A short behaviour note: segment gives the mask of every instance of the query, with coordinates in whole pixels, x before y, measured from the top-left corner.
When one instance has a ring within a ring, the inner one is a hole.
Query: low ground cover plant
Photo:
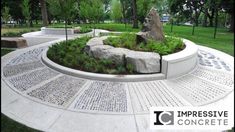
[[[169,36],[165,37],[165,40],[161,42],[152,40],[149,40],[146,44],[142,43],[138,44],[136,42],[136,35],[133,33],[124,33],[117,37],[108,37],[105,41],[104,39],[104,44],[110,45],[116,47],[120,47],[127,48],[133,50],[143,51],[150,52],[155,52],[160,54],[161,55],[165,55],[177,52],[181,50],[185,47],[182,40],[179,38]]]
[[[83,37],[81,38],[77,38],[73,40],[68,40],[66,44],[66,42],[61,42],[51,46],[48,51],[47,54],[48,58],[57,63],[64,66],[79,70],[85,71],[98,73],[115,74],[129,74],[134,73],[133,68],[132,66],[128,65],[127,66],[119,64],[114,64],[116,63],[108,59],[100,59],[94,58],[90,56],[84,52],[84,49],[87,42],[90,38],[91,37]]]

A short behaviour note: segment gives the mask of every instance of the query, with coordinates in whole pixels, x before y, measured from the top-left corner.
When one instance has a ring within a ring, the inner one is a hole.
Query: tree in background
[[[21,5],[22,9],[22,13],[26,20],[26,23],[29,27],[30,25],[29,23],[31,18],[31,13],[30,9],[29,0],[23,0]]]
[[[151,8],[151,2],[146,0],[137,0],[137,5],[138,11],[137,9],[138,20],[142,23],[143,23],[148,12]]]
[[[31,0],[31,9],[32,13],[31,11],[31,17],[32,21],[35,20],[35,23],[38,24],[38,20],[41,20],[41,15],[42,17],[41,12],[40,4],[39,0]]]
[[[42,16],[43,26],[48,26],[48,18],[47,11],[46,4],[45,0],[39,0],[40,6],[41,8],[41,12]]]
[[[6,23],[10,20],[11,16],[9,13],[9,9],[10,11],[9,7],[5,6],[3,9],[2,14],[3,21]]]
[[[111,18],[116,22],[120,22],[120,21],[122,17],[122,11],[121,4],[119,0],[112,0],[111,11]]]
[[[138,24],[137,11],[137,4],[136,0],[132,0],[132,9],[133,19],[132,17],[133,21],[133,28],[138,28]]]
[[[229,22],[230,26],[229,31],[234,32],[234,0],[222,0],[221,3],[221,8],[226,11],[229,15],[230,17],[230,21]]]
[[[67,1],[63,0],[47,0],[47,1],[49,4],[49,10],[51,13],[52,14],[59,17],[65,21],[65,26],[66,42],[68,38],[67,32],[67,28],[68,20],[71,19],[72,19],[74,10],[75,10],[79,9],[77,8],[77,4],[76,0],[65,0]]]
[[[143,23],[147,14],[150,10],[153,7],[157,9],[159,16],[162,16],[162,14],[167,13],[168,9],[168,4],[167,2],[169,1],[165,0],[137,0],[137,7],[138,11],[137,9],[138,20],[142,23]]]
[[[131,4],[132,6],[131,1],[132,0],[120,0],[122,11],[123,20],[125,25],[125,29],[126,28],[126,24],[130,21],[132,13]]]
[[[6,6],[9,7],[9,14],[11,14],[11,18],[15,20],[17,20],[15,21],[19,24],[22,24],[23,22],[24,17],[22,13],[22,9],[20,5],[19,7],[20,4],[21,6],[22,0],[2,0],[1,2],[1,6],[4,7]]]
[[[79,13],[81,17],[85,20],[85,23],[88,19],[89,23],[93,23],[94,24],[93,27],[94,29],[93,36],[95,36],[95,24],[102,20],[103,16],[104,16],[104,12],[103,3],[99,0],[88,0],[84,1],[81,1],[79,7],[79,11],[80,11]]]

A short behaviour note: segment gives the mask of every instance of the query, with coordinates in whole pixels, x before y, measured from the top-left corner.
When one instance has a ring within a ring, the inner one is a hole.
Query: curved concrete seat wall
[[[180,76],[189,73],[197,64],[197,55],[198,49],[197,45],[196,45],[192,42],[188,40],[184,39],[183,40],[183,41],[186,47],[185,48],[185,49],[179,52],[173,54],[162,56],[162,73],[165,74],[165,75],[167,79]]]
[[[63,28],[50,28],[42,27],[41,30],[42,33],[44,34],[59,35],[65,35],[65,29]],[[68,36],[69,35],[73,35],[74,33],[74,29],[68,28],[67,31]]]
[[[173,54],[162,56],[161,73],[150,74],[130,75],[117,75],[103,74],[86,72],[73,69],[62,66],[53,62],[48,58],[47,57],[47,50],[44,51],[42,55],[42,60],[45,64],[53,69],[54,69],[63,73],[66,74],[79,77],[83,77],[89,79],[95,79],[103,81],[105,80],[114,81],[134,81],[132,82],[139,81],[144,81],[159,80],[171,78],[180,76],[188,73],[193,70],[197,64],[197,55],[198,47],[192,42],[188,40],[184,39],[183,40],[184,44],[186,45],[185,49],[179,52]],[[102,45],[103,45],[103,41],[102,40],[108,36],[102,36],[104,37],[99,37],[91,39],[91,40],[87,43],[92,45],[94,39],[95,44]]]

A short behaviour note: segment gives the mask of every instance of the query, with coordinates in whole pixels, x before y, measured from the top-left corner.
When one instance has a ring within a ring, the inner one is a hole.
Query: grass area
[[[1,112],[1,132],[42,132],[37,130],[36,130],[21,124],[9,118],[3,114]]]
[[[14,51],[15,50],[9,49],[1,48],[1,56],[2,56],[10,52]]]
[[[138,51],[155,52],[160,54],[161,55],[165,55],[177,52],[181,50],[185,47],[181,39],[180,38],[170,37],[169,35],[167,38],[166,36],[164,41],[160,42],[149,39],[151,40],[149,40],[145,43],[142,42],[138,44],[136,42],[136,34],[132,33],[124,33],[117,37],[108,37],[105,41],[104,39],[104,44],[107,44],[116,47],[120,47]]]
[[[11,28],[7,27],[9,28],[1,28],[1,36],[6,37],[18,37],[25,33],[29,32],[41,30],[40,29],[39,27],[21,27]]]
[[[222,28],[218,28],[217,30],[217,34],[215,39],[213,38],[214,32],[214,28],[208,27],[207,28],[203,27],[195,27],[195,31],[193,36],[192,33],[192,27],[188,26],[173,26],[173,31],[171,34],[170,29],[170,25],[166,25],[165,27],[164,25],[164,32],[167,34],[172,35],[172,34],[180,37],[188,39],[196,43],[197,44],[209,47],[222,51],[231,55],[234,56],[234,33],[228,32],[227,29]]]
[[[129,74],[134,73],[133,68],[132,66],[123,64],[117,64],[114,62],[108,59],[100,59],[90,56],[85,52],[84,52],[86,44],[86,42],[91,38],[87,37],[81,37],[83,38],[79,38],[72,40],[68,40],[67,43],[64,41],[51,46],[48,51],[47,54],[48,58],[49,58],[53,61],[61,65],[75,69],[85,71],[97,73],[116,74]]]

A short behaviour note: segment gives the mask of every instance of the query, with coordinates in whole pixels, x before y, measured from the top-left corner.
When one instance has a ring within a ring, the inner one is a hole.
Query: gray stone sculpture
[[[141,31],[137,33],[137,39],[136,37],[137,44],[141,43],[142,42],[146,43],[148,39],[152,39],[157,41],[161,41],[164,40],[164,35],[162,27],[162,22],[161,24],[160,18],[156,10],[157,9],[151,8],[150,12],[148,14],[145,19],[145,21],[143,25],[143,27]]]

